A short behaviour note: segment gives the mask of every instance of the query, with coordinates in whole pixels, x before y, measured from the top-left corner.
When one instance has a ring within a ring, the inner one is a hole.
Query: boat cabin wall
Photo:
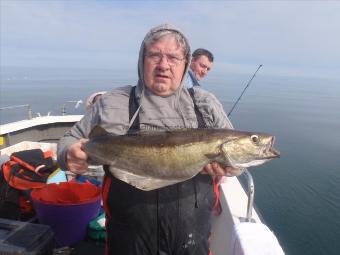
[[[19,143],[23,141],[42,142],[49,142],[54,143],[58,141],[65,133],[68,130],[75,124],[73,123],[52,123],[48,124],[35,126],[24,129],[18,130],[13,132],[9,132],[1,135],[2,143],[0,143],[0,149],[2,149],[15,144]]]

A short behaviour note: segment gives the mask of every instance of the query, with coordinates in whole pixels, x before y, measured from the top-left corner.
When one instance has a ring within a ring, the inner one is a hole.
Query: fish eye
[[[251,139],[254,143],[258,143],[259,141],[259,137],[256,135],[251,135],[250,139],[251,137]]]

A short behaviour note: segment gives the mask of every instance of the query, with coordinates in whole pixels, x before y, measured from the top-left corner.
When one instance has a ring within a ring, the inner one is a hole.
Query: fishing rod
[[[254,78],[256,74],[263,65],[261,63],[255,72],[252,77],[248,82],[244,89],[243,90],[241,94],[232,107],[230,111],[227,116],[229,117],[232,112],[238,103],[248,87],[249,87],[250,84]]]

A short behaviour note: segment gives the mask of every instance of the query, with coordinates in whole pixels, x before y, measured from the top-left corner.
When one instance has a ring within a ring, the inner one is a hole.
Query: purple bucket
[[[86,183],[86,184],[73,183],[69,182],[62,185],[54,184],[49,184],[44,187],[45,188],[33,190],[31,194],[36,212],[40,223],[51,227],[55,234],[57,245],[59,247],[72,245],[82,240],[86,237],[88,223],[95,218],[99,214],[101,201],[100,188],[94,187],[99,190],[93,193],[94,185]],[[48,196],[47,202],[43,200],[44,197],[49,191],[52,195]],[[69,200],[65,199],[65,193],[71,199]],[[56,197],[54,202],[49,198]],[[60,187],[60,197],[57,191]],[[82,193],[81,197],[77,197],[77,195]],[[50,189],[51,185],[57,185],[59,186],[54,186]],[[90,188],[92,192],[87,192]]]

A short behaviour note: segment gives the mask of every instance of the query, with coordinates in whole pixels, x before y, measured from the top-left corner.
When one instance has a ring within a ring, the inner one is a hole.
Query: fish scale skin
[[[209,143],[196,143],[174,146],[161,146],[145,147],[130,145],[130,146],[118,144],[107,150],[102,149],[100,143],[94,143],[91,147],[90,143],[87,147],[90,157],[95,158],[106,158],[105,153],[110,155],[109,161],[103,163],[115,166],[117,168],[126,170],[135,174],[141,175],[140,174],[151,177],[163,178],[167,179],[182,178],[195,175],[208,163],[213,160],[204,156],[208,153],[218,153],[221,142],[214,141]]]
[[[193,129],[191,130],[186,130],[166,132],[152,132],[148,133],[144,131],[136,135],[128,135],[116,136],[108,134],[98,136],[91,139],[85,144],[84,149],[90,159],[100,164],[110,165],[110,172],[119,179],[141,189],[149,190],[169,185],[189,179],[198,174],[209,162],[216,161],[225,166],[231,166],[236,168],[261,164],[275,157],[278,157],[279,153],[272,147],[274,140],[273,136],[265,134],[247,132],[223,129]]]

